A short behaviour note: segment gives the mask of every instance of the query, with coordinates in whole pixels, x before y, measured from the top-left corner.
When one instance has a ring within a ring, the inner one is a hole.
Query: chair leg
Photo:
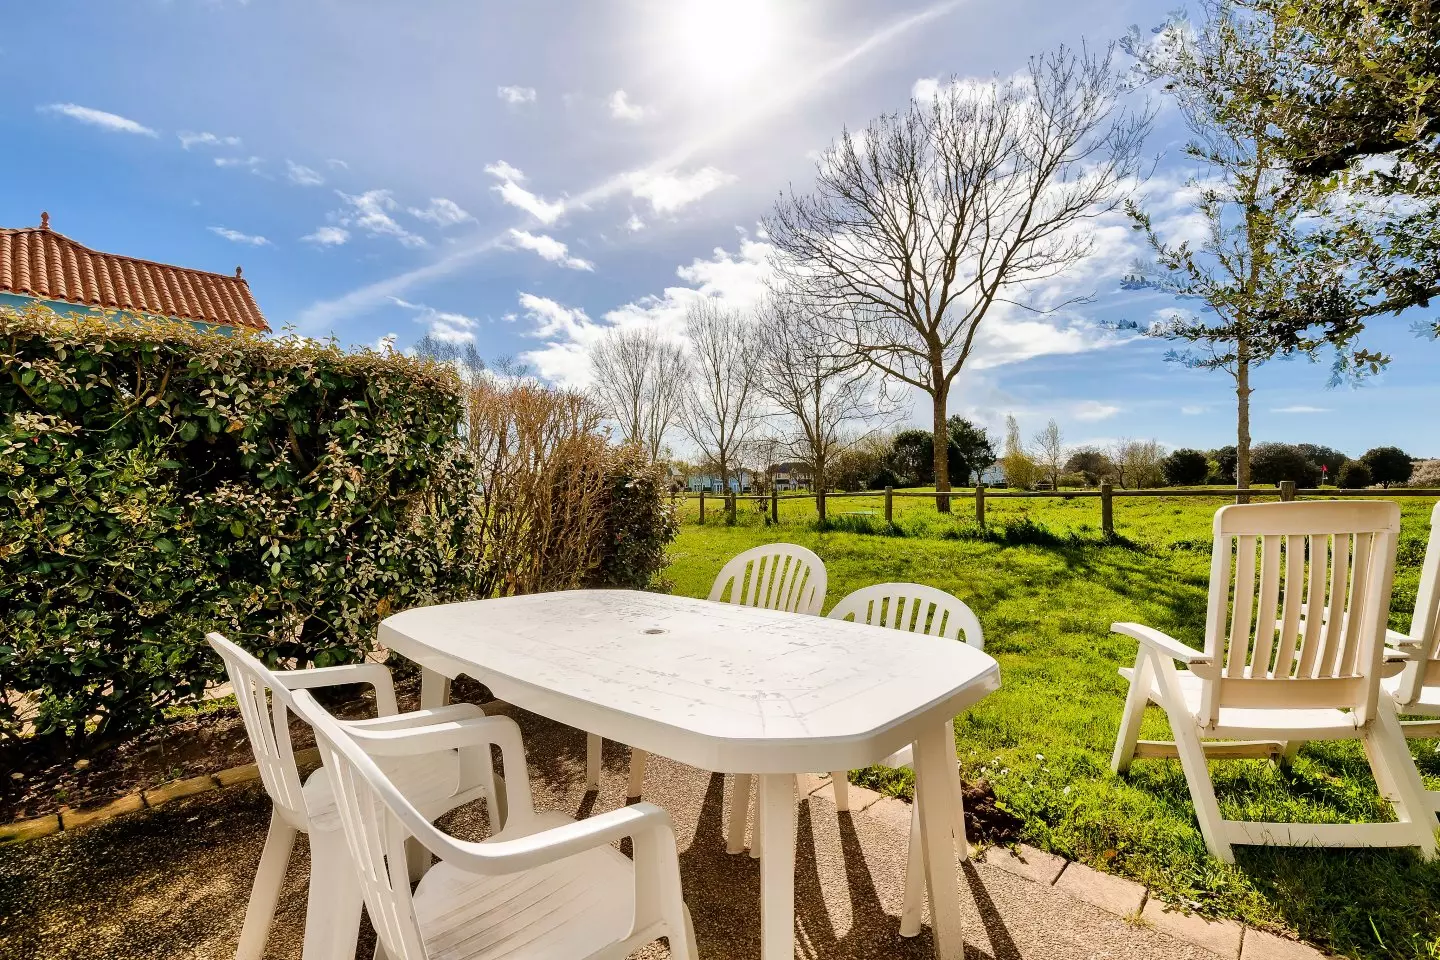
[[[830,773],[837,812],[849,812],[849,794],[848,771],[834,771]]]
[[[1126,773],[1133,758],[1152,684],[1152,669],[1150,659],[1143,646],[1138,653],[1128,692],[1112,758],[1112,770],[1117,773]]]
[[[918,803],[918,798],[912,804],[908,859],[905,878],[904,895],[899,934],[904,937],[913,937],[919,934],[921,927],[921,918],[925,889],[923,865],[923,854]]]
[[[1277,760],[1277,765],[1282,769],[1289,769],[1293,764],[1293,762],[1304,742],[1301,740],[1289,740],[1283,742],[1283,747],[1280,755]]]
[[[745,851],[745,836],[750,804],[751,782],[751,774],[736,774],[733,778],[733,786],[728,821],[726,851],[730,854],[739,854]]]
[[[259,960],[264,951],[296,837],[297,831],[275,809],[272,813],[271,821],[248,903],[236,952],[236,960]]]
[[[363,899],[343,833],[338,830],[310,832],[311,870],[302,956],[302,960],[353,960],[356,950]]]
[[[587,791],[598,789],[600,780],[603,740],[600,736],[593,734],[587,734],[587,772],[586,787]]]
[[[1392,702],[1381,696],[1376,707],[1376,715],[1363,741],[1380,789],[1390,798],[1398,820],[1415,824],[1415,841],[1423,860],[1434,859],[1436,852],[1434,806],[1419,775]]]
[[[643,795],[643,787],[648,757],[645,751],[632,748],[630,761],[629,780],[627,790],[627,799],[640,799]]]
[[[1166,711],[1183,771],[1191,794],[1201,832],[1211,853],[1224,863],[1235,863],[1232,847],[1225,834],[1225,828],[1194,719],[1186,709],[1177,671],[1173,663],[1164,661],[1157,665],[1148,657],[1159,681],[1162,705]],[[1138,667],[1135,682],[1141,679]]]

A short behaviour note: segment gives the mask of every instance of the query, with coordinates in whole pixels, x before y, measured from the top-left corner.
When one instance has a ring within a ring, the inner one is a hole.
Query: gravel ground
[[[0,958],[46,957],[50,960],[161,958],[230,960],[270,812],[262,789],[253,785],[194,797],[150,813],[124,817],[93,828],[0,850]],[[797,839],[797,955],[809,958],[923,958],[934,956],[928,926],[912,941],[897,936],[909,829],[907,810],[888,801],[856,815],[841,815],[818,794],[799,804]],[[1212,955],[985,864],[961,864],[968,959],[1061,960],[1088,958],[1178,960]],[[759,862],[724,853],[723,812],[728,779],[654,757],[647,775],[647,799],[666,808],[675,820],[686,899],[693,915],[702,958],[754,958],[759,952]],[[525,732],[537,805],[582,816],[622,804],[628,750],[607,742],[604,775],[598,796],[584,792],[584,734],[515,710]],[[308,862],[303,837],[298,845],[266,956],[294,960],[300,956]],[[483,814],[462,810],[446,826],[459,836],[483,836]],[[369,958],[374,939],[366,928],[358,956]],[[664,957],[665,948],[656,943],[641,956]]]

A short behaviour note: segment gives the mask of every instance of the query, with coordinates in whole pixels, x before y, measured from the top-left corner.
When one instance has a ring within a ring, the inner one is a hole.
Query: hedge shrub
[[[370,644],[378,619],[393,609],[469,595],[475,492],[464,446],[454,439],[462,405],[458,382],[450,368],[394,355],[344,353],[330,344],[201,333],[184,326],[93,318],[71,320],[33,309],[0,312],[0,717],[0,741],[26,732],[68,739],[121,735],[154,722],[167,705],[197,696],[221,669],[203,641],[203,632],[218,628],[269,659],[331,664],[355,659]]]

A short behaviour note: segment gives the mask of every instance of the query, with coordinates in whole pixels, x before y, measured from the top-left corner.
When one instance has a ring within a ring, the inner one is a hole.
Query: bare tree
[[[1034,435],[1033,440],[1035,447],[1035,459],[1048,475],[1053,489],[1059,489],[1059,479],[1065,460],[1065,451],[1063,434],[1056,420],[1051,418],[1044,429]]]
[[[1013,415],[1006,415],[1006,437],[1003,454],[1000,461],[1007,486],[1022,490],[1031,488],[1039,477],[1040,467],[1026,449],[1022,440],[1018,422]]]
[[[981,323],[997,303],[1044,314],[1087,298],[1049,299],[1036,295],[1032,285],[1060,274],[1089,255],[1093,243],[1082,224],[1119,204],[1123,185],[1139,175],[1140,149],[1151,117],[1115,107],[1123,85],[1111,66],[1111,50],[1100,55],[1063,49],[1031,60],[1025,77],[983,83],[951,82],[930,103],[913,101],[903,113],[881,116],[859,137],[846,131],[818,162],[816,184],[811,194],[783,196],[766,222],[783,277],[803,287],[839,325],[846,346],[891,377],[928,393],[932,404],[937,508],[948,512],[947,403],[952,384],[973,353]]]
[[[829,467],[840,453],[877,428],[891,422],[899,404],[886,391],[877,369],[852,352],[838,351],[826,325],[807,313],[807,304],[792,288],[773,291],[759,310],[757,336],[760,392],[772,405],[786,425],[779,435],[787,456],[810,465],[815,490],[829,489]]]
[[[665,338],[655,329],[610,330],[596,347],[591,356],[594,379],[593,392],[604,413],[618,422],[624,442],[640,446],[652,460],[659,459],[666,433],[678,423],[685,392],[687,360],[682,346]]]
[[[1162,462],[1164,457],[1163,450],[1155,440],[1141,441],[1122,437],[1110,446],[1109,457],[1121,487],[1139,489],[1161,486],[1163,482]]]
[[[729,490],[730,474],[758,421],[757,350],[754,326],[738,312],[724,307],[714,300],[707,297],[694,303],[686,311],[685,328],[693,352],[686,392],[681,411],[681,423],[685,431],[704,456],[714,463],[725,489]]]

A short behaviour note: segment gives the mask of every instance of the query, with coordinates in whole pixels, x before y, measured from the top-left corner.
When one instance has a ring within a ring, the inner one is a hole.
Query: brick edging
[[[0,826],[0,846],[15,844],[59,833],[96,825],[123,815],[157,809],[175,800],[260,779],[258,766],[254,763],[225,769],[221,771],[168,782],[157,787],[123,796],[99,806],[82,809],[62,808],[59,812]],[[299,766],[316,765],[321,761],[317,748],[295,752],[295,761]]]

